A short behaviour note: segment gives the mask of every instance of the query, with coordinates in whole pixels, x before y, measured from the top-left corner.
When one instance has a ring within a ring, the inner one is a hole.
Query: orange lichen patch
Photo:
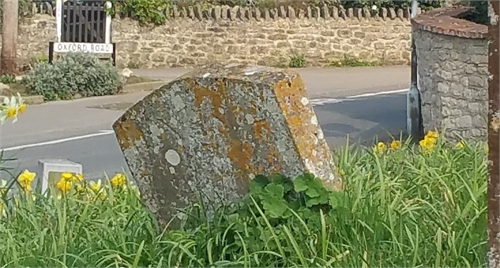
[[[258,141],[262,139],[265,135],[269,135],[271,133],[270,126],[269,122],[264,120],[258,120],[260,121],[255,121],[253,125],[254,126],[255,138]]]
[[[268,151],[267,161],[272,164],[272,172],[279,172],[282,170],[282,166],[279,164],[282,160],[282,158],[281,154],[277,151],[275,146],[271,146]]]
[[[326,162],[330,155],[328,146],[325,141],[318,140],[317,134],[319,126],[317,122],[313,122],[316,118],[311,106],[303,105],[301,101],[303,98],[307,98],[302,80],[297,76],[289,80],[285,79],[277,83],[275,89],[277,100],[288,124],[296,149],[302,160],[308,160],[314,165]]]
[[[195,106],[200,107],[204,99],[205,98],[209,98],[213,106],[213,115],[225,124],[227,124],[226,118],[220,111],[221,105],[222,107],[223,100],[225,96],[222,96],[226,93],[226,89],[224,84],[220,79],[217,83],[217,91],[214,91],[208,88],[203,87],[196,84],[194,80],[189,81],[191,87],[193,90],[195,97]]]
[[[227,154],[230,159],[239,169],[244,170],[250,172],[251,168],[251,161],[254,151],[254,150],[251,144],[247,142],[243,142],[236,140],[232,140]]]
[[[113,128],[116,134],[118,141],[123,149],[128,149],[132,145],[138,140],[142,139],[143,134],[132,120],[123,117],[121,120],[117,121],[113,124]]]

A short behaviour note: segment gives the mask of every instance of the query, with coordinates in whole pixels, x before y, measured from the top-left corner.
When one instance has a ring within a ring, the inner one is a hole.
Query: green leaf
[[[279,198],[283,198],[284,194],[284,189],[283,185],[276,184],[274,183],[269,183],[264,189],[266,192],[267,193],[271,196]]]
[[[320,196],[320,195],[319,191],[314,188],[308,188],[305,193],[306,193],[307,196],[311,198],[315,198]]]
[[[312,207],[316,205],[320,204],[320,200],[317,198],[310,198],[312,199],[307,199],[306,202],[306,206],[308,207]]]
[[[249,184],[249,189],[251,194],[259,195],[261,193],[263,188],[267,186],[270,182],[270,180],[265,176],[261,175],[257,175]]]
[[[306,178],[303,176],[298,176],[293,182],[294,186],[294,190],[297,192],[301,192],[306,190],[308,187],[308,183],[307,178]]]
[[[293,183],[291,179],[281,174],[276,174],[274,175],[273,175],[271,180],[273,183],[283,185],[284,189],[285,194],[293,189]]]

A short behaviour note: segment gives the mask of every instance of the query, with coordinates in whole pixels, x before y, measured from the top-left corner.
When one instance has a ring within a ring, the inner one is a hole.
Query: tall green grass
[[[4,200],[8,205],[7,216],[0,217],[0,267],[36,266],[79,267],[264,267],[408,267],[422,266],[441,267],[475,267],[486,266],[486,192],[487,182],[486,151],[484,145],[467,144],[461,149],[439,143],[429,155],[405,143],[401,149],[387,150],[380,154],[373,153],[371,148],[347,147],[336,154],[337,170],[344,176],[344,193],[332,193],[319,187],[316,180],[305,176],[293,183],[280,176],[271,177],[266,187],[256,182],[252,185],[252,193],[234,207],[225,206],[216,211],[214,219],[209,221],[201,203],[188,209],[189,218],[176,230],[161,230],[133,188],[114,190],[106,185],[107,197],[89,201],[75,195],[61,198],[18,195],[18,201]]]

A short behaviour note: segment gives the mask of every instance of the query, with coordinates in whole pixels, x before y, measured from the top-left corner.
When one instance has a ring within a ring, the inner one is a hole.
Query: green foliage
[[[323,267],[486,267],[487,239],[487,206],[486,201],[487,179],[487,158],[484,144],[463,143],[459,146],[451,146],[440,140],[428,151],[406,142],[377,147],[382,149],[374,153],[371,148],[349,147],[339,150],[335,158],[337,170],[344,177],[344,191],[336,192],[325,188],[319,179],[307,173],[292,179],[282,175],[256,176],[249,186],[249,194],[235,204],[224,205],[212,213],[206,212],[203,202],[196,204],[184,211],[187,217],[178,229],[159,230],[149,211],[142,204],[139,198],[126,190],[109,192],[106,199],[86,203],[80,196],[67,196],[61,199],[38,196],[35,202],[28,198],[18,204],[17,213],[9,213],[8,217],[0,217],[0,263],[8,267],[62,266],[71,267]]]
[[[7,84],[12,84],[16,83],[16,77],[13,75],[2,75],[0,78],[0,83]]]
[[[288,67],[293,68],[301,68],[305,67],[306,62],[305,57],[303,54],[295,54],[291,56],[290,56],[289,60]]]
[[[378,62],[363,61],[353,57],[350,57],[346,55],[344,55],[343,59],[330,62],[329,66],[334,67],[362,67],[373,66],[377,66],[382,65]]]
[[[471,1],[470,0],[469,5],[475,8],[474,9],[466,18],[468,20],[475,22],[479,24],[487,25],[489,24],[488,5],[488,1],[486,0],[480,0],[478,1]]]
[[[26,17],[33,15],[32,12],[32,5],[33,1],[31,0],[18,0],[19,5],[18,8],[19,12],[19,17],[22,19]],[[3,11],[3,1],[0,1],[0,17],[2,17]],[[1,19],[0,21],[0,27],[2,24]]]
[[[109,95],[116,94],[121,88],[123,83],[123,79],[117,69],[109,63],[103,62],[93,55],[84,53],[69,53],[56,60],[51,64],[43,62],[37,65],[23,77],[22,83],[26,86],[28,93],[42,95],[47,100],[64,100],[71,99],[78,94],[84,97]]]
[[[113,3],[114,9],[109,12],[113,15],[117,13],[121,16],[130,16],[135,19],[136,19],[142,24],[149,24],[160,25],[164,24],[168,16],[167,12],[167,8],[172,5],[172,0],[127,0],[123,1],[119,0],[114,0]]]

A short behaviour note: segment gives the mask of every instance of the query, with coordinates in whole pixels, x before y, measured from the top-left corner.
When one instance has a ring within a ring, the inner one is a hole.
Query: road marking
[[[354,101],[357,99],[376,96],[393,94],[404,93],[408,91],[408,89],[398,89],[400,90],[384,91],[376,92],[372,93],[368,93],[350,96],[345,97],[341,98],[323,98],[311,99],[311,103],[313,106],[316,105],[320,105],[331,104],[340,103],[348,101]]]
[[[42,146],[57,144],[72,141],[78,140],[95,137],[113,134],[115,132],[112,130],[102,130],[98,132],[90,134],[77,136],[55,140],[45,142],[35,143],[17,146],[6,148],[2,150],[4,151],[11,151]]]
[[[352,96],[344,97],[347,99],[354,99],[366,97],[370,97],[375,96],[392,94],[403,93],[407,92],[410,89],[398,89],[400,90],[384,91],[371,93],[361,94]]]
[[[3,149],[3,151],[12,151],[30,148],[56,144],[78,140],[108,135],[114,134],[114,130],[102,130],[96,133],[77,136],[44,142],[28,144],[24,145],[16,146]],[[382,95],[394,94],[401,93],[408,91],[408,89],[399,89],[401,90],[383,91],[379,92],[362,94],[344,97],[339,99],[333,98],[324,98],[312,99],[310,100],[312,105],[321,105],[335,103],[339,103],[347,101],[354,101],[360,98],[377,96]]]

